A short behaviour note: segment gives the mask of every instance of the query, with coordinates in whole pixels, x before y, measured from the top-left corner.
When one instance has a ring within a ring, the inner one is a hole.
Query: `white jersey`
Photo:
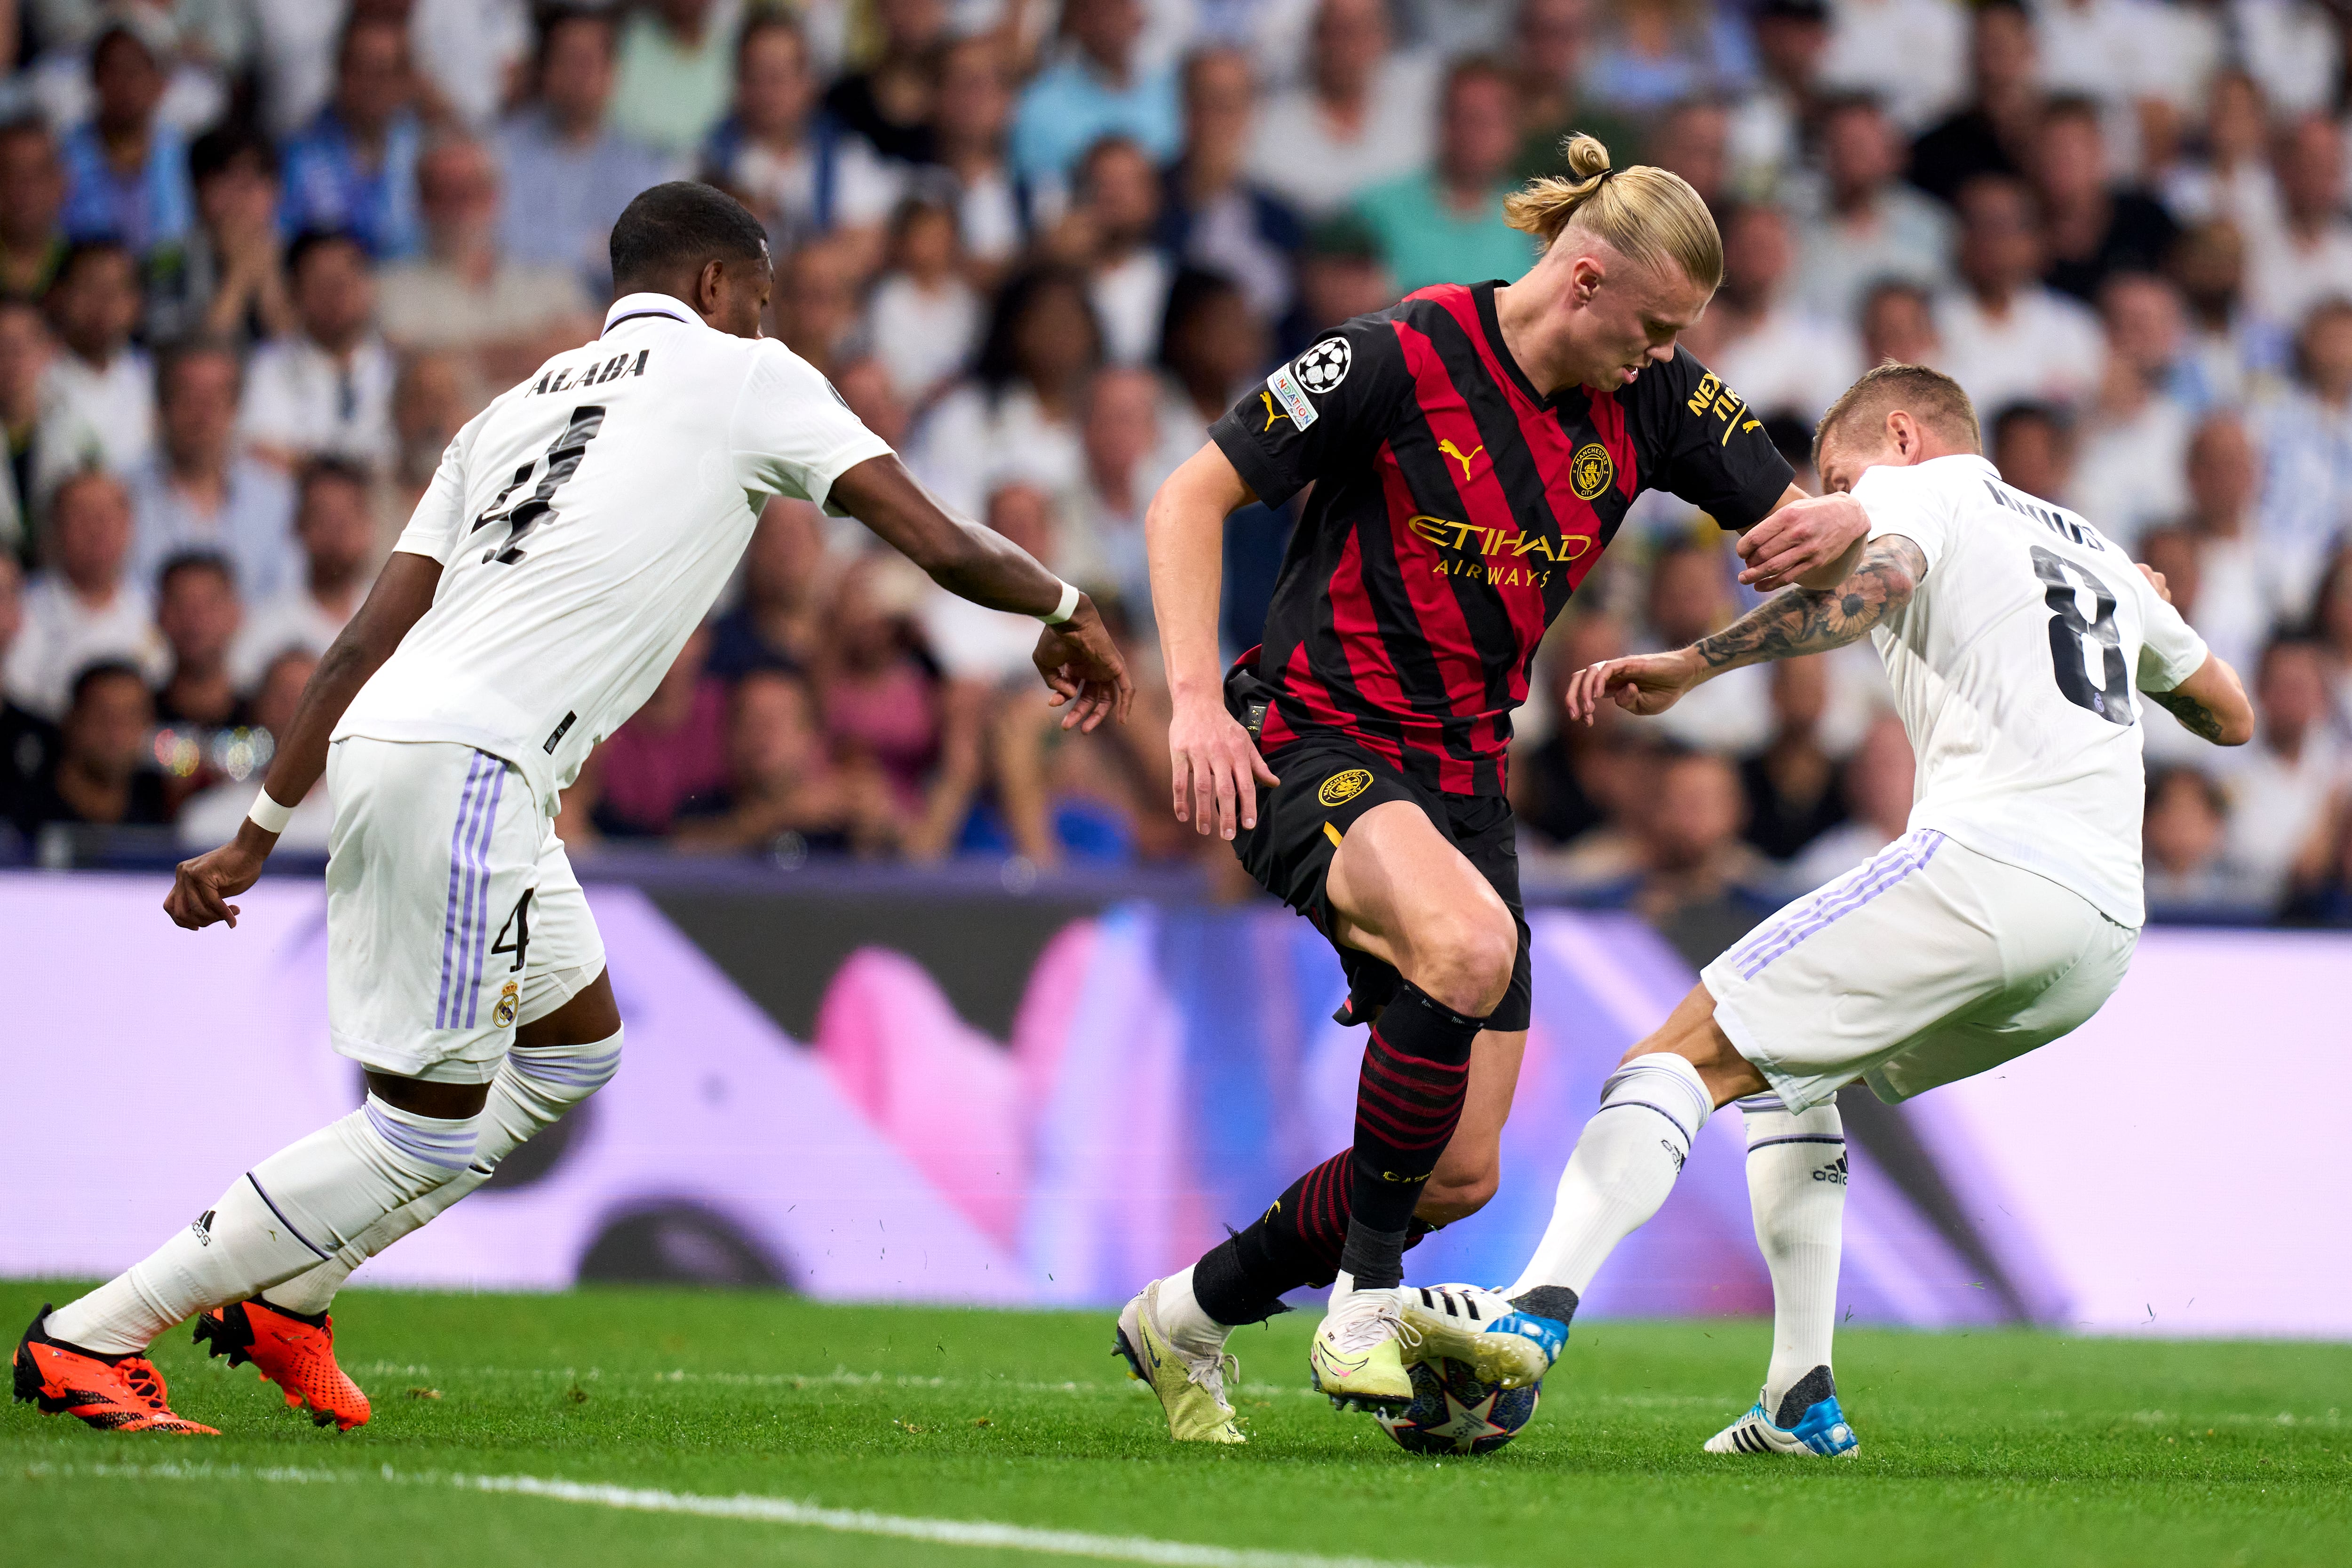
[[[1927,570],[1909,604],[1873,631],[1918,763],[1910,830],[1935,829],[1983,855],[2038,873],[2079,894],[2112,920],[2133,929],[2143,924],[2141,832],[2145,787],[2137,687],[2168,691],[2192,675],[2208,656],[2204,642],[2152,589],[2122,550],[2080,517],[2003,484],[1990,462],[1973,454],[1867,469],[1852,491],[1869,514],[1871,538],[1900,534],[1919,547]]]
[[[457,434],[396,548],[444,564],[434,603],[352,701],[334,736],[464,743],[514,763],[549,814],[590,751],[648,697],[735,568],[767,497],[779,495],[824,503],[843,471],[891,450],[845,407],[823,376],[779,342],[725,335],[667,295],[634,294],[613,304],[599,340],[551,358],[532,378],[503,394]]]

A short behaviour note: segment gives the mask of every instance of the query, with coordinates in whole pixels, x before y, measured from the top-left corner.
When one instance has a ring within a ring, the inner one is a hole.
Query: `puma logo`
[[[1459,463],[1462,466],[1465,481],[1468,479],[1472,460],[1485,451],[1483,444],[1465,455],[1448,438],[1439,442],[1439,449],[1443,455]]]
[[[1261,392],[1261,397],[1266,408],[1266,422],[1261,432],[1271,429],[1279,416],[1270,392]]]

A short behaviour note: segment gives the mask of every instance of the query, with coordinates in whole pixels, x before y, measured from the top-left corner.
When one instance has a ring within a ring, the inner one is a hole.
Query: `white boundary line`
[[[1407,1562],[1231,1548],[1150,1538],[1044,1529],[991,1521],[926,1518],[841,1509],[757,1495],[718,1496],[518,1475],[401,1473],[387,1465],[375,1472],[170,1463],[148,1466],[37,1464],[26,1466],[27,1475],[161,1480],[244,1480],[272,1484],[340,1484],[378,1479],[394,1484],[443,1485],[472,1492],[521,1496],[625,1511],[759,1521],[849,1534],[919,1541],[944,1546],[1015,1551],[1179,1568],[1423,1568]]]

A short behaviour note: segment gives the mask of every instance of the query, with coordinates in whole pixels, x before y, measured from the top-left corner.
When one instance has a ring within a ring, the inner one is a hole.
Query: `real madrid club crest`
[[[516,982],[509,980],[503,985],[499,997],[491,1012],[493,1026],[502,1029],[511,1027],[516,1022],[520,1006],[519,988]]]
[[[1613,465],[1606,449],[1598,443],[1588,443],[1576,451],[1572,459],[1570,476],[1573,491],[1580,499],[1591,501],[1609,487],[1613,478]]]
[[[1318,799],[1326,806],[1338,806],[1356,797],[1370,785],[1373,778],[1368,769],[1351,768],[1333,775],[1323,782],[1318,792]]]

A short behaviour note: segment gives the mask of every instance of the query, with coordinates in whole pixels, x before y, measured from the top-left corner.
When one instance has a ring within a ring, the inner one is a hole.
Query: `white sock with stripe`
[[[1782,1426],[1780,1406],[1790,1392],[1815,1368],[1830,1366],[1842,1243],[1842,1219],[1848,1174],[1841,1116],[1833,1101],[1798,1114],[1790,1113],[1776,1095],[1765,1094],[1739,1100],[1748,1145],[1747,1174],[1756,1239],[1771,1274],[1775,1309],[1774,1345],[1764,1387],[1763,1407]]]
[[[1712,1097],[1694,1065],[1681,1056],[1654,1051],[1623,1063],[1604,1084],[1601,1107],[1586,1124],[1559,1183],[1554,1215],[1520,1279],[1501,1293],[1513,1299],[1536,1287],[1562,1287],[1582,1297],[1601,1263],[1619,1242],[1654,1214],[1671,1190],[1712,1107]]]
[[[160,1333],[206,1309],[242,1300],[317,1265],[388,1214],[458,1176],[475,1155],[477,1121],[426,1118],[397,1109],[371,1094],[361,1109],[278,1152],[241,1176],[204,1215],[114,1281],[49,1315],[47,1329],[57,1339],[105,1355],[141,1353]]]
[[[619,1068],[624,1030],[601,1040],[587,1044],[512,1049],[493,1083],[480,1119],[479,1136],[474,1158],[458,1176],[385,1216],[327,1260],[264,1291],[266,1301],[311,1316],[325,1312],[355,1268],[422,1227],[488,1180],[502,1159],[605,1084]]]

